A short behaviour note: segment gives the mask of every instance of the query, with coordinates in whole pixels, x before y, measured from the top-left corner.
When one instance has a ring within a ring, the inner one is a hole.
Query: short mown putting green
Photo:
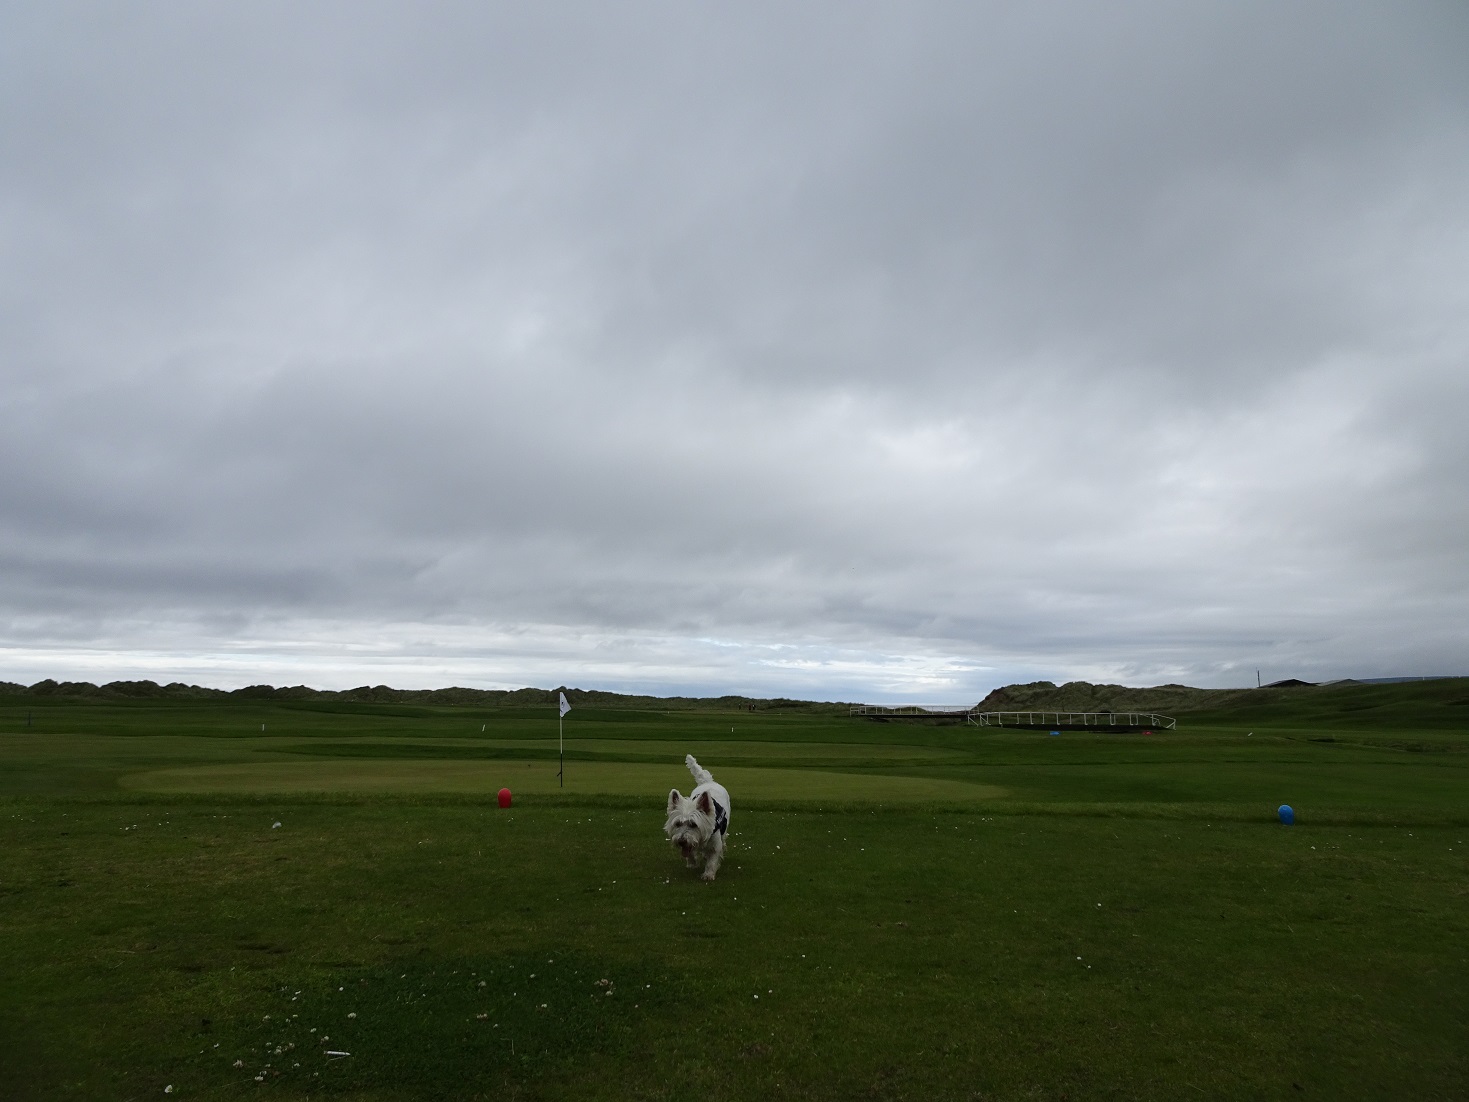
[[[123,776],[120,783],[131,791],[165,793],[275,794],[320,792],[343,793],[483,793],[489,800],[502,786],[519,795],[642,796],[659,807],[670,788],[691,789],[692,780],[684,766],[595,761],[569,762],[563,787],[553,765],[543,761],[377,760],[350,759],[205,765],[144,771]],[[976,802],[1006,795],[1000,786],[942,778],[770,768],[730,767],[719,769],[717,776],[733,793],[774,801]]]

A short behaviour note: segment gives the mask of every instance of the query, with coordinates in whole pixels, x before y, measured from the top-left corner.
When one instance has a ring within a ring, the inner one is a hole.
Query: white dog
[[[702,879],[709,882],[714,879],[723,857],[731,807],[728,793],[691,755],[687,755],[685,761],[697,785],[686,799],[675,788],[669,792],[667,808],[668,815],[664,829],[668,838],[681,852],[689,868],[697,867],[699,854],[705,853]]]

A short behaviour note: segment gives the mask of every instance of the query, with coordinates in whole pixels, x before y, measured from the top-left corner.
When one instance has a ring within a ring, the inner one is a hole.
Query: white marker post
[[[564,692],[558,692],[559,702],[558,733],[560,745],[560,768],[558,772],[558,777],[560,781],[560,786],[564,788],[564,716],[571,709]]]

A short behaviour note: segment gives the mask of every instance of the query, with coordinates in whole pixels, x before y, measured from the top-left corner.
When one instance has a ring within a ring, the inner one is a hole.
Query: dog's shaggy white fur
[[[664,831],[671,843],[680,850],[688,868],[697,867],[701,853],[705,862],[701,878],[708,882],[714,879],[723,857],[731,807],[728,792],[689,754],[685,761],[697,785],[687,798],[682,796],[676,788],[669,793]]]

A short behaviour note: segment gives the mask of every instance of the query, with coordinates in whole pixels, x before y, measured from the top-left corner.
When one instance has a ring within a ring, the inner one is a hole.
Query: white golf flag
[[[565,696],[564,692],[559,692],[559,714],[563,717],[571,708]]]

